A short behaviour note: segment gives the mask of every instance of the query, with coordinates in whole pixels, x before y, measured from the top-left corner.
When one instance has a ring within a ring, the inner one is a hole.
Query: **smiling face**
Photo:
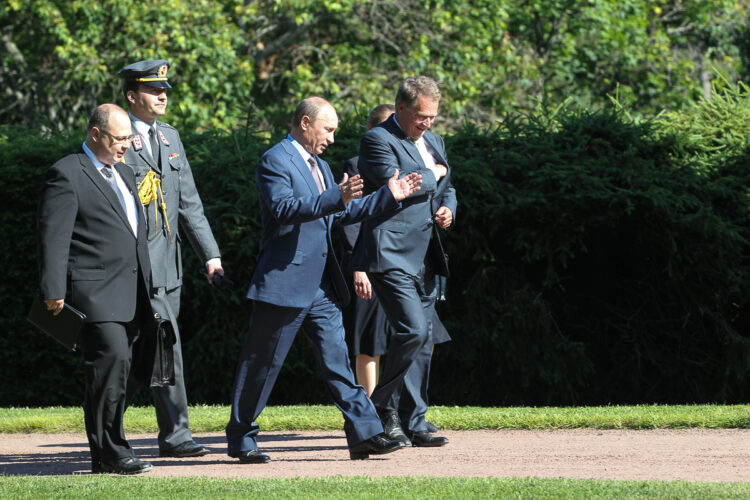
[[[326,103],[321,108],[314,120],[312,120],[306,115],[302,117],[299,128],[302,136],[297,139],[303,147],[313,155],[320,155],[329,145],[334,143],[334,134],[338,126],[338,119],[336,111],[331,105]]]
[[[403,102],[398,102],[396,113],[396,118],[399,124],[410,138],[415,140],[421,138],[424,134],[432,125],[438,113],[439,101],[428,97],[419,96],[414,104],[409,106]]]
[[[125,153],[130,148],[130,140],[132,132],[130,119],[126,112],[118,107],[110,110],[106,125],[100,126],[94,126],[89,133],[89,139],[87,143],[99,161],[106,165],[111,165],[121,161]]]
[[[166,113],[167,101],[168,101],[167,90],[163,88],[152,87],[148,85],[141,84],[137,91],[128,91],[127,98],[130,105],[130,111],[137,117],[147,123],[153,123],[156,118],[162,116]]]

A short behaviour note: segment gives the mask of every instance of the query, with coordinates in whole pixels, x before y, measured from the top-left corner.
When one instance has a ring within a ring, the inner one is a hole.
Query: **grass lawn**
[[[498,408],[431,406],[427,417],[440,428],[456,430],[499,429],[559,429],[582,428],[613,429],[750,428],[750,405],[640,405],[634,406],[576,407],[520,407]],[[84,432],[83,411],[78,407],[48,407],[44,408],[0,408],[0,433],[33,433]],[[257,420],[262,430],[343,430],[343,417],[333,405],[268,406]],[[197,433],[223,431],[229,417],[229,407],[216,405],[197,405],[190,408],[191,429]],[[158,432],[153,407],[133,407],[128,409],[125,418],[126,433]]]
[[[275,479],[233,479],[193,477],[178,478],[120,477],[106,475],[56,476],[0,476],[0,498],[108,498],[188,499],[203,498],[366,499],[477,498],[552,499],[584,498],[589,499],[695,499],[750,498],[750,483],[706,483],[675,481],[622,481],[524,478],[346,477]],[[427,417],[441,428],[457,430],[492,429],[554,429],[587,428],[609,429],[704,428],[750,428],[750,405],[682,405],[678,406],[643,405],[639,406],[508,408],[451,407],[432,406]],[[46,408],[0,408],[0,433],[31,433],[84,432],[82,409],[74,407],[50,407]],[[263,430],[342,430],[343,418],[333,405],[317,406],[278,406],[266,408],[258,421]],[[190,408],[191,428],[195,433],[223,431],[229,415],[229,407],[198,405]],[[134,407],[127,410],[125,422],[126,433],[157,432],[153,407]]]
[[[352,477],[273,479],[160,478],[99,476],[59,477],[0,477],[0,498],[112,499],[131,498],[164,499],[168,500],[205,498],[320,499],[379,499],[462,498],[567,499],[577,498],[596,499],[697,499],[750,498],[750,484],[738,483],[703,483],[643,481],[618,481],[518,478],[433,478],[429,477],[363,478]]]

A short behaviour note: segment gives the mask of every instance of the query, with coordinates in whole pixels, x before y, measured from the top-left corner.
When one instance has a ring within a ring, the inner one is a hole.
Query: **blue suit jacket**
[[[455,191],[450,183],[451,169],[447,161],[444,143],[441,137],[429,131],[425,132],[424,139],[437,155],[437,161],[448,167],[448,173],[438,183],[433,173],[426,167],[416,146],[399,127],[392,116],[388,120],[368,131],[361,140],[358,168],[365,181],[365,191],[374,190],[383,185],[396,169],[400,170],[399,177],[416,171],[422,175],[421,190],[402,202],[402,207],[394,212],[380,215],[363,222],[359,237],[351,258],[350,269],[369,272],[384,272],[395,269],[414,275],[418,274],[423,264],[433,230],[432,216],[440,206],[447,206],[453,213],[455,219],[456,203]]]
[[[386,186],[372,194],[344,205],[328,164],[316,156],[327,187],[320,195],[308,165],[288,138],[284,138],[262,156],[257,167],[256,178],[261,215],[262,231],[259,256],[246,298],[287,307],[306,307],[310,305],[321,283],[323,273],[327,271],[342,306],[349,303],[349,293],[339,264],[334,254],[331,238],[331,226],[335,223],[344,225],[358,222],[362,219],[401,207]]]

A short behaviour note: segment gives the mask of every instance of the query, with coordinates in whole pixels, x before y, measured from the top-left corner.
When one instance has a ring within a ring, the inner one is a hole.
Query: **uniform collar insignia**
[[[163,133],[160,129],[157,129],[158,134],[163,144],[167,146],[170,146],[170,144]]]

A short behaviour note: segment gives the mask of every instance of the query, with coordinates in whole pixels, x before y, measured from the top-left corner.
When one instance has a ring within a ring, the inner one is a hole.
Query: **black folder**
[[[31,305],[27,318],[28,321],[68,349],[75,349],[77,341],[86,318],[85,314],[66,303],[60,313],[56,316],[52,315],[52,311],[48,311],[45,302],[36,295]]]

